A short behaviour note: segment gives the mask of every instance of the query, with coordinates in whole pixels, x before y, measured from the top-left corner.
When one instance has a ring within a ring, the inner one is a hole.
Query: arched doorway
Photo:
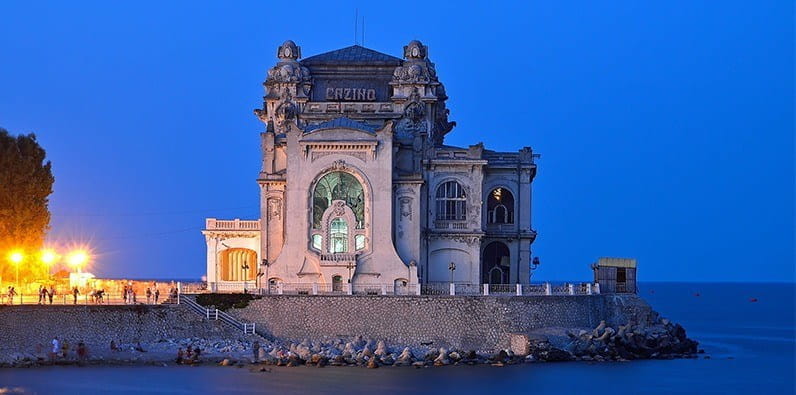
[[[230,248],[220,252],[221,263],[220,266],[220,277],[221,281],[252,281],[256,279],[257,271],[257,256],[256,252],[250,249],[242,248]]]
[[[490,284],[510,284],[510,254],[509,249],[503,242],[495,241],[488,244],[484,249],[482,255],[482,282]]]

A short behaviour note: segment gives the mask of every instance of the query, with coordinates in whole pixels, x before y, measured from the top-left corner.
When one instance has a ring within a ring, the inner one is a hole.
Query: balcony
[[[356,265],[356,261],[357,253],[329,253],[327,254],[320,254],[320,264],[323,266],[342,266],[346,267],[350,266],[355,269]]]
[[[465,221],[454,221],[438,220],[434,220],[434,228],[442,230],[464,230],[468,229],[467,222]]]
[[[227,220],[220,220],[213,218],[206,218],[206,230],[214,230],[237,231],[260,231],[260,220],[243,220],[239,219]]]

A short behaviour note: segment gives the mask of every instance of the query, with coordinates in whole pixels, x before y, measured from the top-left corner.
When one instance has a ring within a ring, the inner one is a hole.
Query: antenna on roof
[[[354,41],[354,45],[357,45],[358,29],[357,25],[358,21],[358,9],[355,9],[355,22]]]

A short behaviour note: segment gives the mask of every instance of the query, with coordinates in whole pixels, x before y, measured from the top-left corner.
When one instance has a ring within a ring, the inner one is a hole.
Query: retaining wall
[[[103,306],[87,306],[24,305],[20,306],[0,306],[0,356],[10,351],[35,352],[39,343],[48,351],[52,338],[56,336],[62,341],[67,340],[72,346],[83,340],[91,350],[107,350],[112,339],[118,344],[141,342],[145,344],[159,342],[169,339],[198,338],[203,339],[232,339],[241,337],[241,332],[228,327],[218,321],[207,321],[184,306],[171,305]]]
[[[433,296],[382,297],[376,296],[293,296],[282,295],[266,297],[252,301],[248,307],[230,312],[245,321],[256,322],[258,331],[264,335],[299,341],[305,338],[313,339],[348,338],[360,335],[396,344],[417,347],[431,342],[435,345],[461,349],[492,350],[509,347],[509,335],[513,333],[527,333],[544,328],[594,328],[602,319],[613,325],[623,323],[649,306],[635,295],[549,296],[513,296],[509,297],[487,296]]]

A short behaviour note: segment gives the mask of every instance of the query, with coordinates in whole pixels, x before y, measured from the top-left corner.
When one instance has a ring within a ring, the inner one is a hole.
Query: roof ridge
[[[376,50],[355,44],[350,46],[314,55],[300,60],[301,63],[346,62],[375,62],[398,63],[403,62],[400,58],[377,51]]]

